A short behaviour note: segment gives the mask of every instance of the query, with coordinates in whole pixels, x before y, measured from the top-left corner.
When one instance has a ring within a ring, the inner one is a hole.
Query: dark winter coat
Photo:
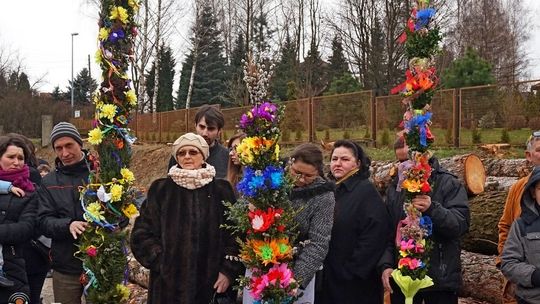
[[[227,169],[229,156],[229,152],[227,148],[222,145],[217,141],[214,145],[209,148],[209,157],[204,161],[211,165],[215,168],[216,172],[215,179],[225,179],[227,175]],[[171,156],[167,170],[178,164],[174,156]]]
[[[433,246],[430,256],[428,274],[434,280],[434,286],[422,290],[425,291],[441,290],[446,291],[456,291],[460,288],[462,280],[460,255],[461,251],[460,238],[469,230],[470,218],[468,199],[465,189],[456,176],[441,168],[437,159],[433,156],[429,161],[432,170],[430,181],[433,189],[430,195],[431,199],[431,205],[423,214],[431,217],[433,224],[433,232],[432,236]],[[405,191],[396,191],[397,178],[388,186],[386,203],[391,217],[392,237],[379,264],[380,272],[387,268],[397,269],[398,256],[394,241],[398,222],[406,217],[403,207]]]
[[[389,219],[383,200],[372,183],[368,179],[368,172],[358,172],[337,186],[336,193],[336,202],[333,226],[329,250],[324,264],[322,292],[317,299],[317,303],[339,304],[360,303],[382,303],[383,299],[382,283],[376,269],[376,265],[385,247],[384,237],[389,235],[388,223]]]
[[[179,186],[170,178],[157,179],[150,187],[147,198],[140,209],[140,216],[136,219],[131,235],[131,249],[136,259],[145,267],[151,269],[148,304],[184,303],[189,304],[208,304],[214,293],[213,286],[220,272],[228,277],[232,287],[236,278],[243,270],[241,263],[227,259],[225,255],[238,256],[238,248],[235,240],[227,230],[220,228],[225,222],[223,201],[235,202],[235,196],[229,183],[224,180],[215,180],[200,188],[191,190]]]
[[[521,201],[521,215],[512,225],[501,256],[502,263],[501,268],[502,273],[511,281],[517,285],[516,290],[516,296],[530,303],[540,303],[540,255],[538,254],[540,251],[540,207],[535,199],[531,196],[531,190],[535,188],[536,183],[540,182],[540,167],[536,167],[533,171],[525,187]]]
[[[0,288],[0,303],[8,303],[9,296],[16,292],[22,292],[29,295],[29,289],[22,248],[25,243],[29,241],[33,234],[36,215],[36,211],[38,202],[36,192],[31,193],[27,193],[25,197],[18,197],[12,194],[0,195],[0,244],[2,244],[2,250],[4,262],[3,269],[8,279],[12,280],[16,284],[12,287],[8,288],[4,287]]]
[[[295,263],[293,271],[296,280],[300,281],[303,288],[307,286],[323,264],[325,258],[328,251],[332,228],[335,200],[334,195],[335,185],[320,178],[318,178],[308,186],[293,189],[290,196],[293,208],[300,211],[294,216],[298,226],[299,234],[298,241],[304,243],[304,246],[300,245],[298,253],[295,258]]]
[[[75,164],[66,166],[61,163],[59,159],[56,159],[56,170],[46,175],[42,181],[42,185],[38,191],[40,202],[38,212],[39,229],[42,234],[52,239],[51,248],[52,269],[64,274],[72,274],[77,275],[82,273],[82,261],[74,257],[74,253],[78,250],[76,246],[76,241],[71,234],[69,230],[69,225],[74,221],[84,221],[82,209],[79,198],[79,186],[88,183],[88,179],[90,167],[89,163],[86,158]]]

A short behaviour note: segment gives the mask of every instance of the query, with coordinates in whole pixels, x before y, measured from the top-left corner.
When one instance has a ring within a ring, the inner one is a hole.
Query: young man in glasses
[[[503,213],[498,224],[499,235],[498,248],[498,255],[496,259],[496,264],[499,268],[501,262],[500,257],[512,223],[521,215],[521,207],[520,203],[526,185],[530,177],[530,174],[518,180],[509,190],[505,204]],[[540,166],[540,130],[532,133],[526,143],[525,157],[526,157],[528,163],[533,166]],[[505,279],[503,290],[503,304],[517,303],[514,295],[515,285]]]
[[[206,161],[206,162],[214,167],[216,171],[216,178],[222,179],[226,177],[229,152],[227,148],[220,144],[219,140],[223,126],[224,128],[224,117],[222,112],[218,109],[209,105],[203,105],[195,115],[195,125],[196,133],[205,139],[210,148],[209,150],[210,154]],[[176,160],[172,156],[168,166],[168,170],[177,164]]]

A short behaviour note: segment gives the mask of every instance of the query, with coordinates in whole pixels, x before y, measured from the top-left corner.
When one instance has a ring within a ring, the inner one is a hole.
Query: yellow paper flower
[[[107,40],[110,34],[110,30],[107,28],[104,27],[100,28],[98,37],[99,39],[99,40],[103,41]]]
[[[280,149],[280,147],[277,143],[275,146],[274,155],[274,159],[277,160],[279,159]]]
[[[406,179],[402,184],[402,188],[406,189],[409,192],[420,192],[422,186],[422,182],[421,182],[417,180]]]
[[[99,113],[100,118],[106,118],[110,120],[112,122],[116,114],[117,108],[117,106],[113,104],[106,104],[102,106]]]
[[[129,91],[125,93],[126,99],[129,103],[130,105],[135,106],[137,105],[137,97],[134,90],[129,90]]]
[[[135,179],[133,172],[126,168],[122,168],[120,172],[122,176],[123,179],[129,183],[132,183]]]
[[[130,204],[122,208],[122,210],[125,216],[126,215],[129,219],[139,213],[135,205],[134,204]]]
[[[103,216],[104,212],[102,209],[101,204],[96,202],[92,203],[90,203],[87,207],[87,212],[91,215],[93,219],[105,220],[105,217]]]
[[[122,22],[123,23],[127,23],[128,15],[128,13],[126,9],[122,7],[118,6],[116,6],[112,8],[110,17],[108,17],[112,20],[118,20]]]
[[[139,5],[138,1],[134,0],[129,0],[128,3],[128,4],[135,12],[138,11],[139,7]]]
[[[123,193],[123,186],[116,184],[115,184],[110,187],[111,201],[113,202],[120,201]]]
[[[116,287],[117,292],[121,295],[121,301],[125,301],[129,299],[130,291],[125,285],[121,284],[117,284]]]
[[[88,133],[89,138],[88,139],[89,143],[93,145],[99,145],[102,141],[103,137],[103,133],[101,131],[99,127],[97,127],[93,129]]]
[[[98,48],[95,54],[95,62],[100,65],[102,64],[102,54],[101,49]]]

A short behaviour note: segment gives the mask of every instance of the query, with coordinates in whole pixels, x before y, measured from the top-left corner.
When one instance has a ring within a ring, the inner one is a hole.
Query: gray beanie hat
[[[54,126],[51,132],[50,139],[52,145],[54,146],[54,142],[58,139],[62,137],[70,137],[74,139],[81,147],[83,146],[83,142],[80,134],[74,125],[70,123],[66,122],[60,122]]]
[[[206,141],[202,136],[192,133],[186,133],[178,138],[173,144],[172,156],[176,158],[176,154],[178,150],[182,147],[187,146],[192,146],[198,148],[202,153],[205,160],[209,157],[209,147]]]

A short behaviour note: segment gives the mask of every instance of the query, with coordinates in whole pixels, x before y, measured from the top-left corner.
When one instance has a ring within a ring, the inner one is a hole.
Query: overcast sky
[[[83,4],[85,0],[56,0],[52,1],[34,0],[18,0],[16,1],[2,1],[2,6],[0,12],[0,47],[5,50],[10,50],[19,54],[25,71],[29,74],[31,82],[44,75],[46,82],[40,87],[40,91],[51,91],[57,85],[64,91],[71,76],[71,33],[79,33],[74,39],[74,75],[88,65],[88,54],[90,56],[92,76],[97,80],[98,67],[94,62],[94,54],[97,48],[97,11],[92,7]],[[540,78],[540,18],[533,18],[534,26],[531,30],[531,39],[527,45],[530,61],[529,70],[530,78]],[[523,0],[533,11],[533,17],[540,16],[540,0]],[[177,76],[180,69],[181,58],[177,58]],[[177,50],[180,56],[186,50]],[[186,31],[188,27],[183,27]]]

